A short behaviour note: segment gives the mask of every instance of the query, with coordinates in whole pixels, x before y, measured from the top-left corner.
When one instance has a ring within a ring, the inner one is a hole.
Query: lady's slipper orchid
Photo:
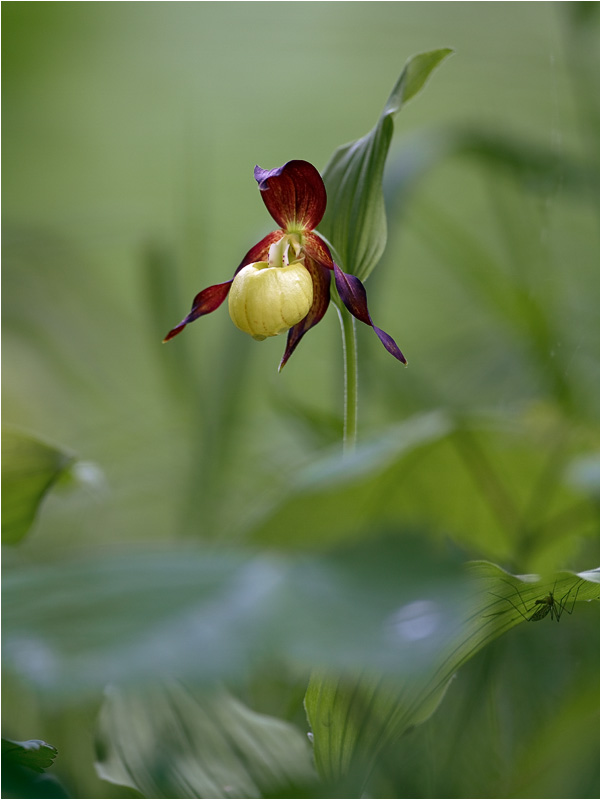
[[[343,272],[333,260],[329,248],[315,231],[326,210],[326,189],[318,170],[307,161],[295,160],[270,171],[255,166],[254,175],[267,209],[280,228],[266,236],[245,255],[230,281],[206,288],[195,297],[190,313],[165,336],[165,342],[177,335],[190,322],[217,309],[229,294],[229,311],[235,326],[259,340],[288,331],[287,344],[279,369],[284,366],[305,333],[322,319],[330,302],[330,283],[332,271],[340,298],[353,316],[372,327],[388,352],[404,364],[406,360],[391,336],[374,325],[368,310],[365,288],[359,279]]]

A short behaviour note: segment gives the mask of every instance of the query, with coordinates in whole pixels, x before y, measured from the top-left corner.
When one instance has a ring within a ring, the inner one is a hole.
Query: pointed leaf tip
[[[364,281],[378,263],[385,249],[387,237],[386,215],[382,185],[385,164],[394,128],[393,116],[422,89],[433,70],[453,51],[449,47],[412,56],[406,63],[390,94],[382,112],[371,131],[359,139],[337,149],[322,172],[328,195],[328,206],[319,230],[334,247],[345,270]]]
[[[426,83],[431,74],[442,61],[455,51],[450,48],[442,48],[414,55],[408,59],[398,80],[389,97],[384,110],[384,115],[396,114],[401,108],[403,104],[407,102],[419,93]]]

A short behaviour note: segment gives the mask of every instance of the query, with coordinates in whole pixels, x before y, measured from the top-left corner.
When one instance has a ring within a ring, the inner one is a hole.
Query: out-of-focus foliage
[[[405,676],[418,675],[444,645],[443,631],[457,631],[469,600],[463,571],[418,539],[375,538],[321,557],[192,548],[123,553],[103,557],[100,553],[52,566],[32,565],[4,578],[5,622],[5,664],[35,686],[67,699],[102,687],[107,680],[131,682],[165,673],[204,683],[227,679],[238,683],[248,679],[249,673],[281,658],[305,670],[318,666],[337,668],[366,666]],[[440,610],[432,635],[405,651],[390,628],[398,610],[424,598]]]
[[[438,639],[437,653],[430,646],[430,659],[419,674],[407,676],[402,669],[392,670],[394,681],[382,673],[375,677],[373,672],[317,674],[311,678],[305,702],[315,741],[314,747],[316,762],[322,776],[335,785],[342,780],[363,784],[372,771],[373,762],[390,743],[398,740],[404,733],[427,720],[439,705],[456,670],[497,637],[522,621],[539,621],[547,615],[559,621],[564,612],[571,615],[582,591],[582,600],[599,599],[599,573],[565,574],[545,583],[532,577],[525,583],[485,562],[474,562],[468,566],[473,585],[464,619],[446,620],[441,627],[440,607],[425,596],[401,608],[394,617],[394,623],[407,649],[418,648],[431,635]]]
[[[135,790],[101,782],[93,772],[93,737],[104,681],[129,676],[134,685],[170,660],[203,682],[225,672],[244,707],[308,731],[302,700],[311,668],[346,662],[356,632],[355,668],[379,652],[365,637],[394,610],[426,597],[447,605],[446,631],[452,642],[464,595],[459,562],[485,557],[516,573],[540,573],[542,582],[525,588],[503,572],[484,592],[492,617],[475,616],[475,629],[495,636],[449,680],[450,662],[423,720],[449,685],[435,715],[380,750],[365,790],[371,796],[598,797],[598,618],[586,591],[556,621],[522,624],[549,591],[561,602],[561,570],[590,570],[598,556],[598,207],[598,3],[438,4],[408,3],[246,3],[163,4],[10,3],[2,5],[4,86],[3,354],[4,420],[96,465],[104,487],[80,482],[46,496],[34,530],[4,553],[5,619],[4,734],[18,741],[44,737],[60,750],[53,768],[71,796],[138,796]],[[360,330],[360,445],[350,461],[339,458],[342,360],[334,314],[307,336],[291,370],[275,376],[280,342],[254,343],[217,314],[166,348],[159,345],[166,329],[187,310],[190,293],[219,279],[266,230],[251,169],[302,157],[323,168],[335,148],[370,131],[408,55],[447,45],[457,53],[399,117],[384,177],[389,243],[369,282],[370,310],[402,344],[411,366],[403,371]],[[438,636],[417,638],[408,662],[388,661],[401,673],[408,663],[418,671],[443,639]],[[359,792],[364,773],[341,777],[332,792]],[[289,792],[309,796],[310,785],[293,775]],[[143,724],[136,732],[160,744],[164,733]],[[400,621],[419,635],[426,630],[411,617]],[[373,755],[367,740],[357,762]]]
[[[41,798],[54,797],[67,797],[62,786],[52,776],[44,774],[45,770],[51,766],[57,755],[57,748],[41,740],[30,740],[20,742],[2,738],[2,794],[6,797],[24,797],[28,796]]]
[[[33,770],[33,771],[41,773],[52,764],[57,754],[56,748],[49,744],[40,740],[31,740],[24,742],[17,742],[10,740],[2,739],[2,757],[8,761]]]
[[[196,798],[216,798],[276,796],[290,791],[290,787],[313,788],[316,778],[308,740],[292,725],[251,711],[220,687],[214,687],[205,693],[194,693],[177,681],[158,685],[141,692],[126,692],[110,687],[100,716],[97,743],[99,758],[97,765],[100,776],[106,780],[138,790],[146,797],[161,798],[185,797]]]
[[[2,514],[2,544],[17,544],[31,527],[39,507],[46,493],[73,461],[73,457],[35,438],[11,429],[5,429],[2,433],[2,491],[4,498]]]

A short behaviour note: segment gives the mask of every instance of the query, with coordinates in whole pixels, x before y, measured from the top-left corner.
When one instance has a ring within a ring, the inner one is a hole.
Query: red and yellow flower
[[[229,294],[229,309],[232,320],[238,328],[259,340],[288,331],[287,344],[279,369],[284,366],[306,332],[322,319],[330,303],[330,280],[333,273],[340,299],[355,318],[371,326],[388,352],[405,365],[407,361],[391,336],[374,325],[368,310],[365,288],[359,279],[343,272],[334,261],[327,245],[315,231],[325,212],[327,199],[325,186],[317,169],[307,161],[295,160],[270,171],[255,166],[254,174],[267,210],[280,228],[267,235],[245,255],[231,280],[204,289],[194,299],[190,313],[165,336],[165,343],[180,333],[187,324],[217,309]]]

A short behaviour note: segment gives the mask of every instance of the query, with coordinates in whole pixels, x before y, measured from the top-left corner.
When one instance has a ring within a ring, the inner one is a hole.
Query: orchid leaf
[[[245,798],[269,796],[288,796],[283,791],[313,783],[316,778],[307,737],[291,724],[252,711],[222,688],[200,693],[174,681],[156,684],[135,691],[109,687],[101,710],[97,735],[97,772],[102,779],[135,789],[148,798]]]
[[[578,603],[599,599],[599,570],[576,574],[563,572],[542,580],[536,576],[514,576],[487,562],[471,562],[467,568],[472,583],[465,617],[452,629],[438,632],[445,643],[423,673],[395,683],[385,676],[372,673],[313,673],[305,699],[306,712],[312,729],[316,764],[322,778],[329,782],[350,781],[356,786],[364,782],[378,756],[409,729],[425,721],[435,711],[456,671],[484,647],[516,625],[527,621],[553,620],[558,613],[558,621],[572,614]],[[406,608],[397,616],[408,648],[428,636],[438,612],[435,605],[423,599]],[[555,604],[555,615],[548,611],[538,620],[532,616],[549,607],[549,597]]]
[[[11,429],[4,429],[2,436],[2,489],[3,503],[2,526],[2,544],[17,544],[31,528],[43,499],[50,489],[73,462],[73,456],[30,435]]]
[[[433,70],[453,51],[449,47],[415,55],[408,60],[386,103],[378,122],[366,136],[337,149],[324,169],[323,176],[328,196],[327,209],[319,230],[333,246],[343,270],[365,281],[377,264],[385,248],[387,235],[386,216],[382,186],[384,168],[393,132],[393,116],[421,90]]]
[[[42,740],[35,739],[24,741],[15,741],[8,739],[2,738],[2,759],[5,767],[10,763],[16,766],[25,767],[34,771],[40,773],[52,765],[58,753],[56,748]]]

